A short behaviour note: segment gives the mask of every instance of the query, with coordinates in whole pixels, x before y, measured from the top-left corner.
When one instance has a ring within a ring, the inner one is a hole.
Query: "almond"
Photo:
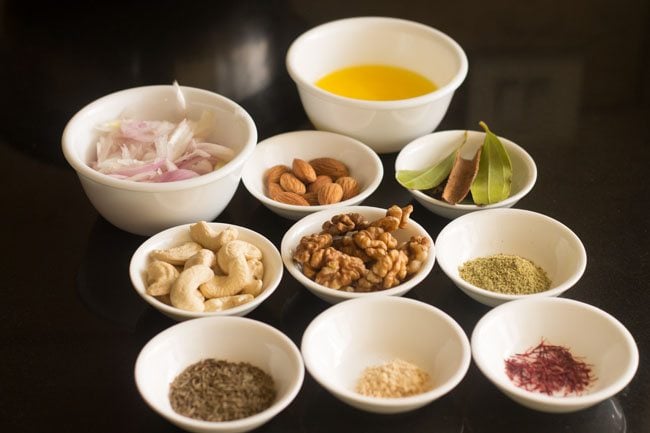
[[[320,175],[311,183],[307,187],[309,192],[318,192],[319,189],[326,184],[334,182],[330,176],[324,175]]]
[[[348,176],[337,178],[336,183],[342,187],[343,193],[342,200],[346,200],[352,197],[357,195],[359,192],[359,186],[357,181],[355,178]]]
[[[306,186],[293,174],[289,172],[284,172],[280,177],[280,184],[282,188],[286,191],[295,193],[302,196],[306,191]]]
[[[317,175],[325,175],[329,176],[334,179],[340,177],[349,175],[349,171],[346,165],[340,161],[333,158],[324,157],[322,158],[317,158],[310,161],[309,162],[314,169]]]
[[[268,192],[268,194],[267,194],[270,198],[275,200],[275,196],[279,193],[284,191],[280,185],[279,183],[273,182],[268,184],[267,188]]]
[[[309,202],[304,198],[300,195],[292,192],[286,191],[281,191],[273,197],[274,200],[283,203],[293,205],[305,206],[309,206]]]
[[[280,164],[272,167],[267,170],[264,176],[267,185],[271,183],[279,183],[280,176],[284,173],[290,171],[289,167],[285,165]]]
[[[338,184],[334,183],[329,183],[320,188],[318,192],[318,201],[321,205],[325,205],[337,203],[341,201],[343,195],[343,191],[342,187]]]
[[[310,183],[315,181],[317,176],[315,171],[311,165],[308,162],[301,159],[295,158],[293,161],[292,166],[293,174],[300,180],[305,183]]]
[[[301,197],[305,198],[310,205],[315,206],[320,204],[318,200],[318,193],[316,192],[307,192]]]

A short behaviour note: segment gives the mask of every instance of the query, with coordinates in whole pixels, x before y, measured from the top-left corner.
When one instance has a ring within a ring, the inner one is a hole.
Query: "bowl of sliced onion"
[[[175,85],[148,86],[122,90],[95,100],[76,113],[67,124],[62,137],[62,147],[66,160],[76,171],[86,195],[99,213],[116,227],[135,234],[148,236],[170,227],[200,220],[212,221],[223,211],[232,198],[239,184],[244,164],[252,154],[257,142],[257,129],[251,116],[235,102],[221,95],[205,90]]]

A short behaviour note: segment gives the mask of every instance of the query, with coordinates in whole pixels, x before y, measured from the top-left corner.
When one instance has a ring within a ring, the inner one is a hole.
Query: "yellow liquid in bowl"
[[[423,95],[438,89],[432,81],[417,73],[404,68],[384,65],[361,65],[343,68],[332,72],[315,81],[316,86],[322,89],[341,96],[358,99],[383,101],[407,99]]]

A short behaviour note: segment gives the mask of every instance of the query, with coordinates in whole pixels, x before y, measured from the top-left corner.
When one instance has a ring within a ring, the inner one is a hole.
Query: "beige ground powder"
[[[392,398],[404,397],[422,393],[431,389],[430,378],[429,374],[417,366],[401,359],[395,359],[395,360],[376,366],[366,368],[359,379],[356,386],[356,391],[363,395],[375,397]]]

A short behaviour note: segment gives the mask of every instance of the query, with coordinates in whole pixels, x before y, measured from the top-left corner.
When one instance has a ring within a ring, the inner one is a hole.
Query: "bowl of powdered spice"
[[[465,377],[470,361],[470,351],[469,340],[459,325],[447,314],[424,302],[402,297],[376,296],[345,301],[327,309],[313,320],[307,328],[302,339],[301,348],[306,368],[317,382],[337,398],[355,408],[376,413],[396,413],[414,410],[430,403],[452,390]]]
[[[200,318],[180,323],[158,334],[143,347],[136,362],[135,371],[136,384],[144,400],[158,413],[172,423],[185,430],[195,432],[218,432],[231,433],[248,431],[261,426],[283,410],[296,396],[302,384],[304,376],[304,366],[299,350],[289,338],[271,326],[255,320],[239,317],[222,316]]]
[[[510,208],[506,209],[488,209],[464,215],[452,221],[442,229],[436,240],[436,259],[443,271],[459,289],[473,299],[486,305],[493,306],[521,298],[558,296],[573,286],[581,277],[586,267],[586,251],[578,236],[567,227],[553,218],[531,211]]]

